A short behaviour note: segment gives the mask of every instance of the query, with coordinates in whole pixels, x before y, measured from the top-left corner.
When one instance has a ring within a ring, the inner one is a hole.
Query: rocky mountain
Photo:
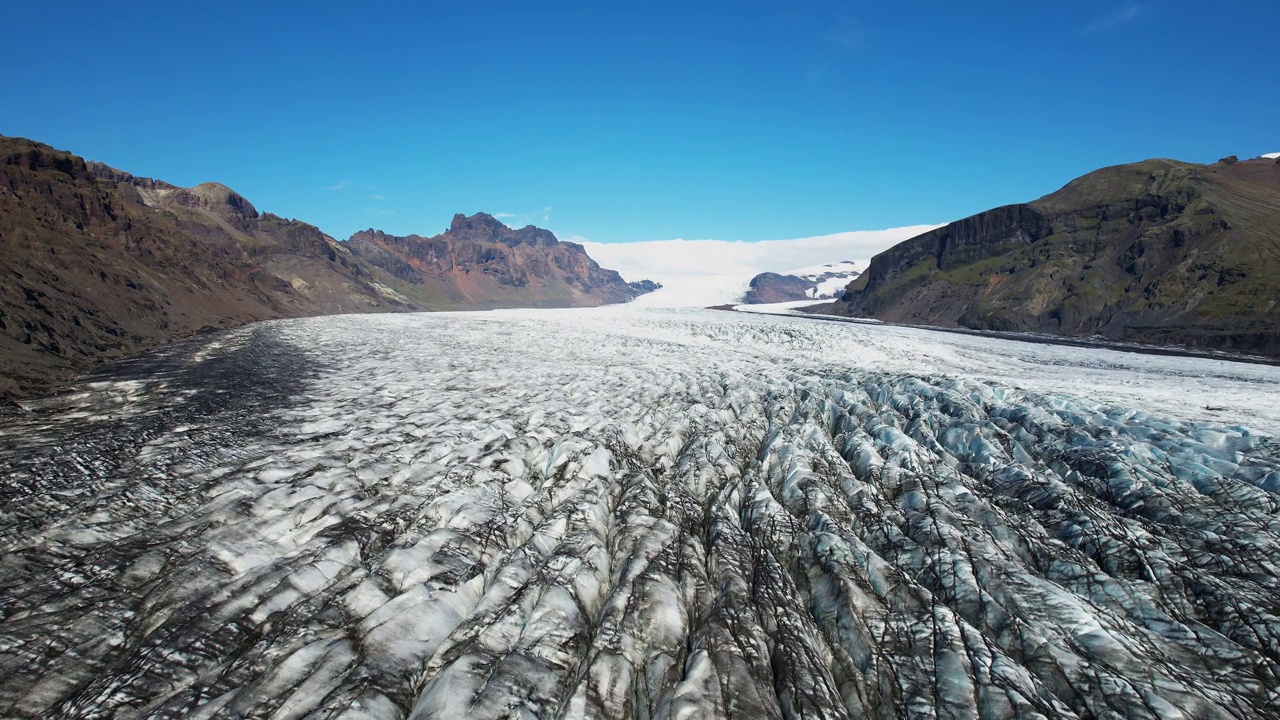
[[[747,291],[741,301],[747,304],[764,304],[802,300],[810,297],[809,293],[813,290],[812,284],[804,279],[793,275],[765,272],[757,275],[751,279]]]
[[[245,198],[217,182],[185,188],[130,174],[30,140],[0,137],[0,307],[0,398],[37,393],[54,381],[82,372],[98,360],[130,354],[180,337],[265,319],[327,314],[530,305],[590,305],[624,301],[642,292],[592,262],[579,245],[560,243],[548,232],[531,227],[512,231],[485,215],[458,219],[442,244],[413,250],[414,243],[339,242],[310,224],[260,212]]]
[[[866,262],[842,261],[779,273],[767,272],[756,275],[750,282],[747,293],[743,296],[743,303],[756,304],[797,301],[811,299],[820,300],[840,297],[849,282],[859,276],[865,267]]]
[[[1033,202],[997,208],[944,226],[899,244],[875,257],[868,268],[826,312],[919,324],[1076,335],[1096,335],[1128,341],[1186,345],[1280,356],[1280,164],[1269,158],[1239,161],[1232,156],[1209,166],[1160,159],[1105,168],[1076,179],[1058,191]]]
[[[627,284],[616,271],[601,268],[578,244],[559,241],[551,232],[531,226],[513,230],[485,212],[470,216],[456,215],[447,231],[432,237],[413,235],[398,237],[371,229],[354,234],[346,245],[358,257],[417,289],[415,296],[432,307],[479,309],[522,306],[535,307],[593,306],[628,301],[648,290],[644,284]]]
[[[229,256],[246,262],[287,283],[293,292],[305,299],[305,314],[422,309],[425,305],[420,298],[406,297],[391,286],[398,286],[394,279],[354,257],[347,246],[305,222],[259,212],[250,202],[231,189],[218,183],[204,183],[191,188],[183,188],[147,178],[137,178],[97,163],[88,163],[91,170],[98,178],[129,185],[149,208],[166,211],[174,216],[187,236],[174,239],[179,242],[194,242],[220,248]]]

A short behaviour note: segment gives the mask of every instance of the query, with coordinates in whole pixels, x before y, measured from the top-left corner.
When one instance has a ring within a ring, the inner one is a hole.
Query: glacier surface
[[[592,310],[349,316],[270,322],[182,344],[123,364],[0,425],[0,718],[72,718],[1276,718],[1280,709],[1280,367],[1033,344],[912,329],[721,312],[606,308]]]

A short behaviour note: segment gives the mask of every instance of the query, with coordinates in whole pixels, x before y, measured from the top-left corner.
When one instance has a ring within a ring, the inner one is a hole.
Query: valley
[[[818,717],[1267,718],[1280,711],[1280,445],[1280,367],[1033,344],[912,329],[717,312],[619,308],[361,315],[271,321],[185,342],[104,370],[0,424],[0,564],[0,715],[17,718],[126,717]]]

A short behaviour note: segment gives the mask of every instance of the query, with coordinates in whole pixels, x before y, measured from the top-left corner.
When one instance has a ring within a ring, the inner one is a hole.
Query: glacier
[[[584,310],[346,316],[268,322],[183,343],[115,365],[0,422],[0,718],[1277,718],[1280,707],[1280,367],[1216,359],[1184,358],[734,312],[613,307]]]

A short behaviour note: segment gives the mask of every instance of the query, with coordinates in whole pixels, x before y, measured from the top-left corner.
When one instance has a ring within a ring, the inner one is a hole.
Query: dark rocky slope
[[[259,212],[249,201],[223,185],[208,182],[189,189],[138,177],[26,139],[0,137],[0,336],[0,399],[28,395],[84,370],[100,359],[131,354],[180,337],[265,319],[336,313],[533,305],[591,305],[628,300],[641,292],[594,264],[577,245],[558,243],[550,233],[532,227],[510,232],[487,216],[471,218],[462,237],[453,237],[440,261],[456,272],[454,278],[409,271],[371,251],[368,243],[343,244],[307,223]],[[502,270],[494,257],[517,256],[521,262]]]
[[[153,181],[139,181],[47,146],[18,139],[0,138],[0,270],[6,280],[0,285],[0,392],[18,395],[43,388],[47,382],[85,369],[94,359],[133,352],[176,337],[262,319],[304,314],[315,309],[287,283],[249,260],[233,238],[220,230],[208,207],[163,210],[154,204],[159,196],[198,205],[200,194]],[[243,213],[258,216],[246,203]]]
[[[1268,158],[1239,162],[1230,158],[1209,166],[1160,159],[1106,168],[1079,178],[1053,194],[1030,203],[997,208],[948,225],[895,246],[874,258],[868,271],[849,285],[845,294],[826,310],[832,314],[943,326],[1101,336],[1129,341],[1187,345],[1280,356],[1280,166]]]

